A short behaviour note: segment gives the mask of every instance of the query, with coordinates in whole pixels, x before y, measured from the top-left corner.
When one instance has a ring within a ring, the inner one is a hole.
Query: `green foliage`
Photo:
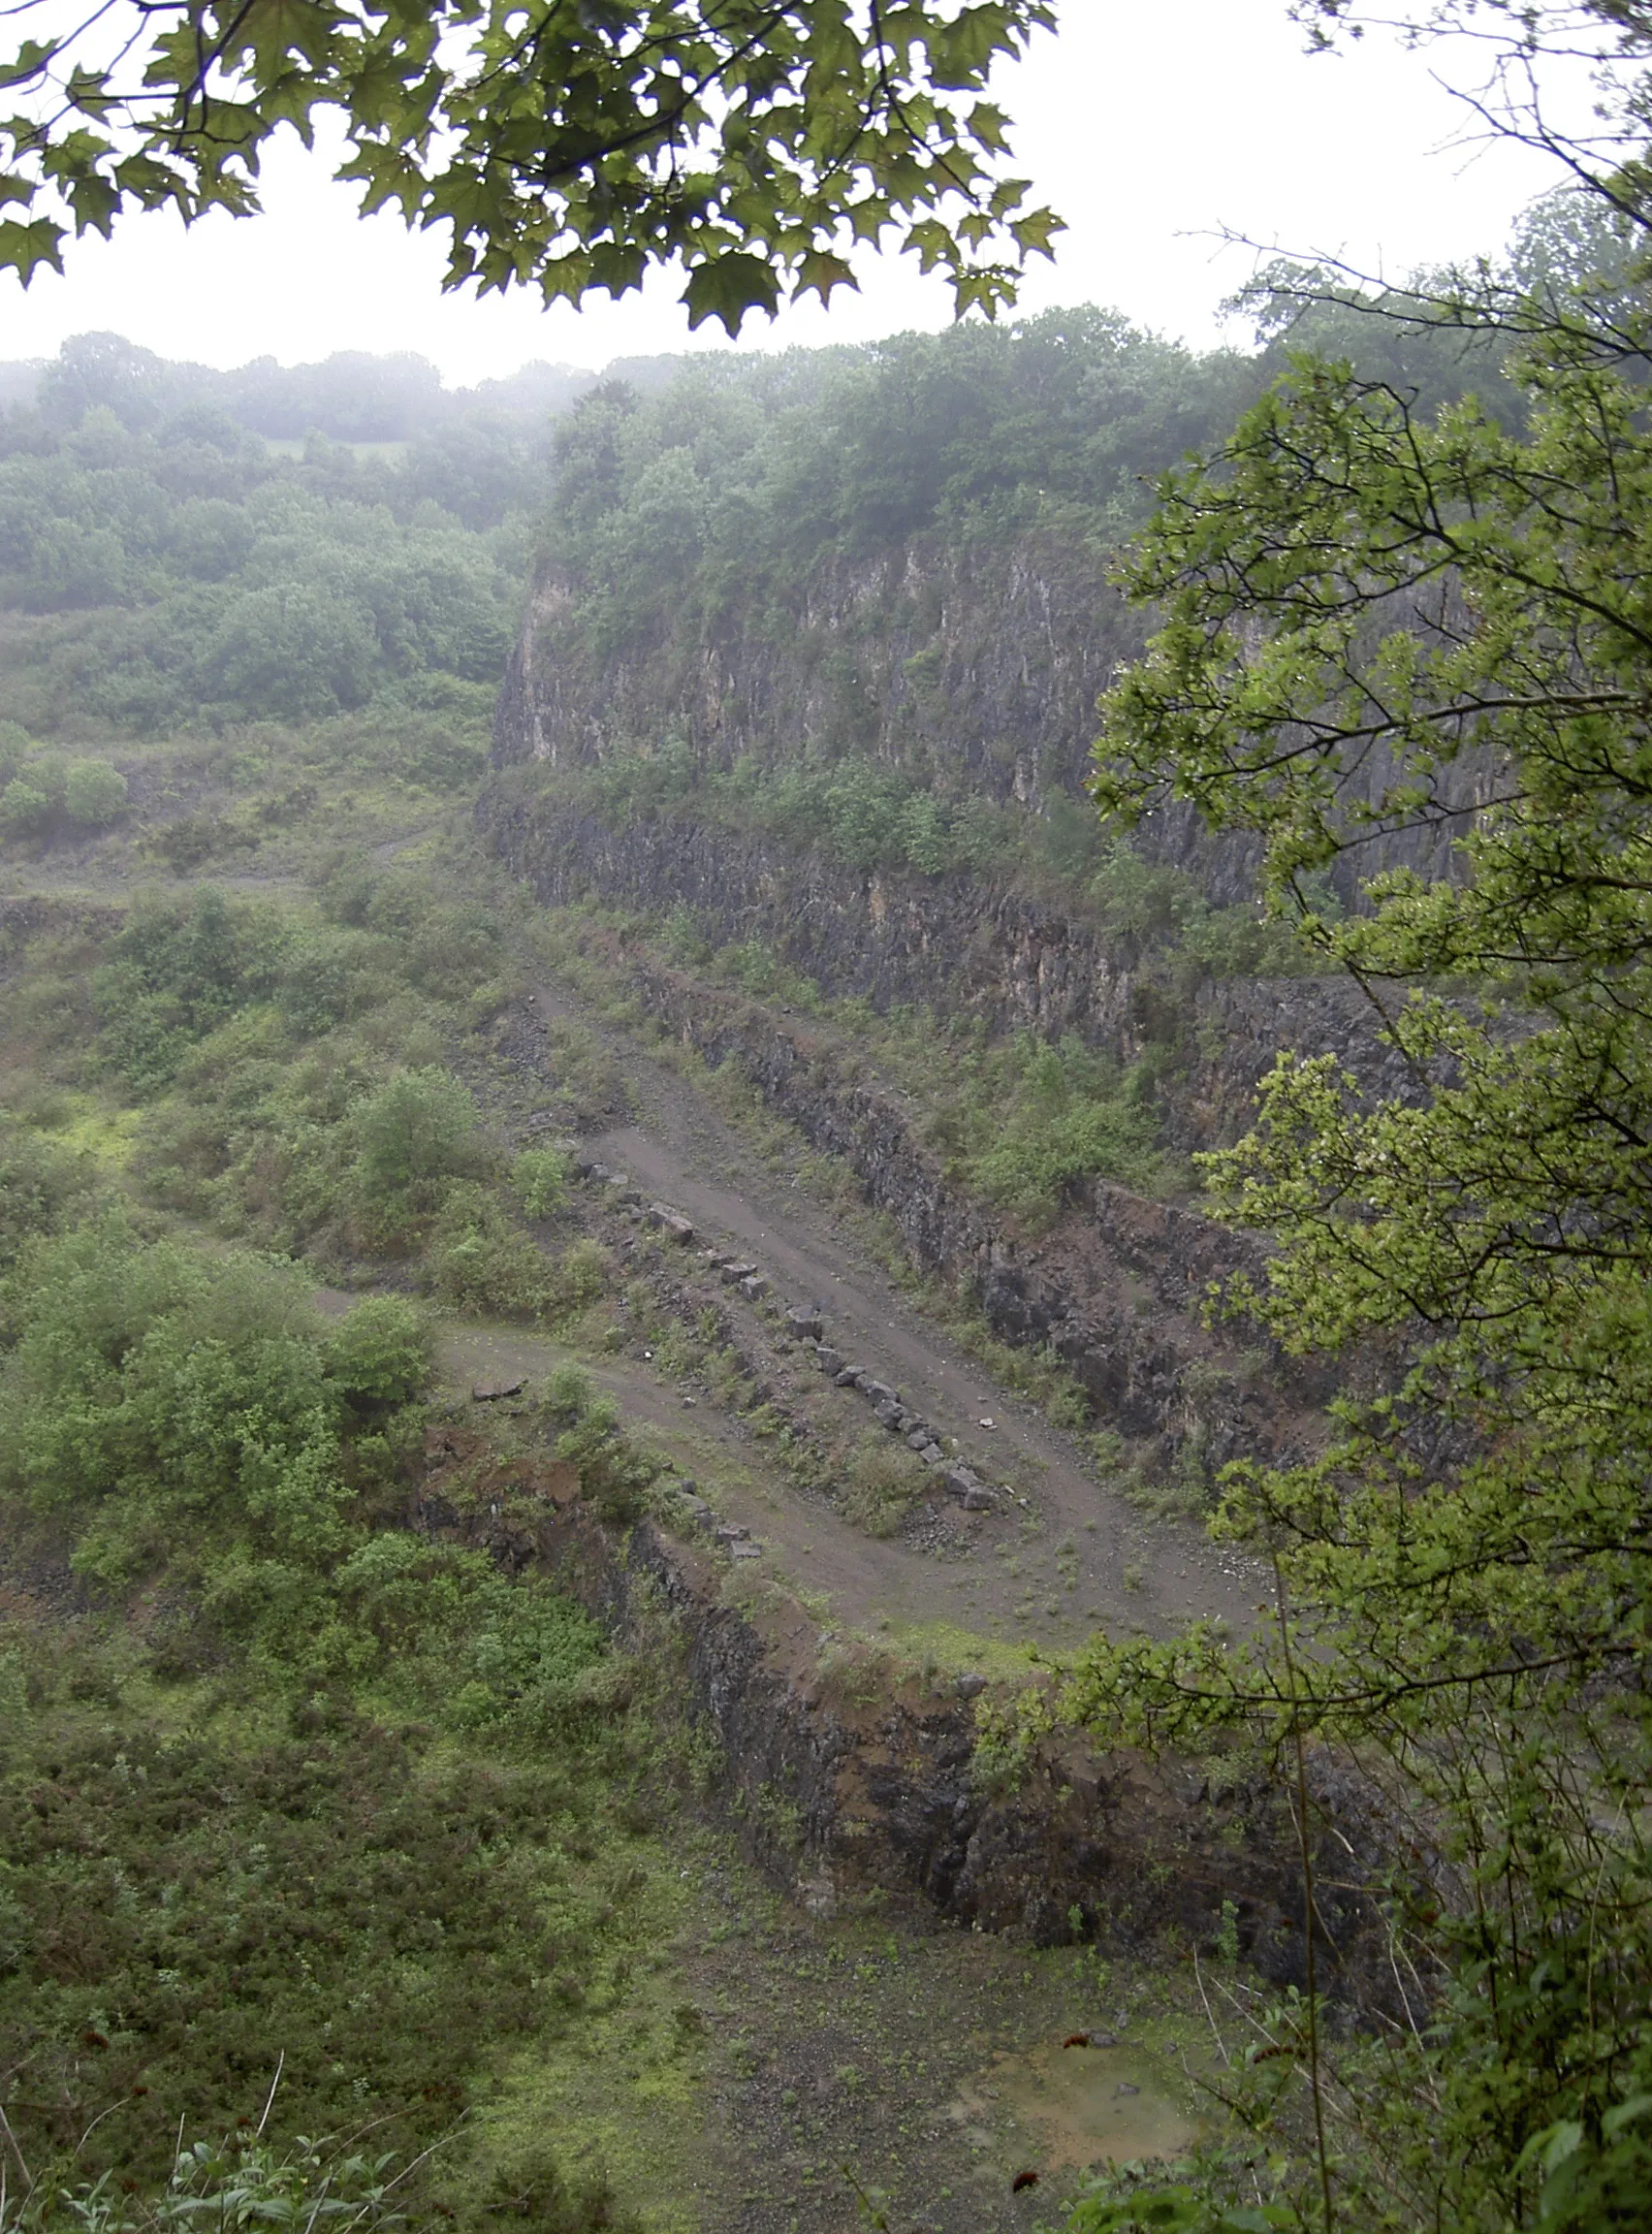
[[[1141,1064],[1126,1069],[1070,1034],[1055,1044],[1029,1034],[993,1043],[974,1026],[902,1013],[877,1030],[878,1060],[897,1076],[909,1079],[930,1104],[925,1134],[962,1183],[1002,1205],[1034,1229],[1044,1226],[1086,1180],[1104,1177],[1150,1194],[1175,1189],[1183,1175],[1159,1145],[1151,1068]]]
[[[141,898],[109,948],[109,959],[93,974],[90,991],[101,1025],[100,1053],[110,1069],[142,1092],[163,1084],[175,1074],[187,1050],[275,986],[285,929],[274,910],[229,899],[207,886],[187,903]]]
[[[1172,948],[1171,979],[1301,973],[1317,960],[1288,924],[1253,903],[1213,908],[1194,876],[1144,857],[1116,826],[1103,833],[1087,892],[1108,929],[1141,950]],[[1313,894],[1324,913],[1337,911],[1319,885]]]
[[[876,1538],[892,1538],[921,1498],[928,1472],[917,1455],[874,1429],[862,1436],[845,1464],[840,1502],[843,1514],[852,1523]]]
[[[500,919],[472,901],[454,901],[429,874],[335,869],[323,893],[360,922],[327,923],[300,908],[248,904],[205,886],[188,899],[139,898],[121,924],[65,944],[53,931],[17,943],[7,1018],[54,1075],[141,1099],[131,1173],[147,1201],[284,1253],[302,1250],[337,1273],[359,1255],[421,1256],[420,1278],[461,1306],[527,1317],[576,1313],[601,1292],[602,1254],[576,1244],[543,1256],[521,1229],[524,1192],[548,1215],[562,1166],[554,1151],[531,1151],[517,1181],[481,1131],[475,1101],[436,1057],[464,1040],[490,1005],[505,947]],[[0,1133],[0,1163],[12,1175],[0,1227],[0,1262],[93,1184],[87,1159],[18,1126]],[[588,1083],[605,1106],[612,1075],[576,1033],[557,1039],[569,1052],[564,1106],[577,1118]],[[69,1104],[17,1087],[14,1100],[43,1126],[65,1123]]]
[[[545,1220],[567,1203],[572,1168],[565,1152],[552,1147],[524,1150],[516,1157],[512,1169],[512,1177],[525,1215],[534,1220]]]
[[[0,796],[0,831],[9,837],[24,837],[37,834],[48,827],[53,814],[53,802],[49,794],[25,777],[14,778]]]
[[[155,1712],[131,1651],[29,1634],[20,1641],[29,1702],[9,1716],[0,1790],[0,1877],[5,1889],[6,1973],[0,1984],[0,2032],[10,2068],[29,2073],[6,2109],[35,2190],[24,2225],[115,2229],[201,2223],[299,2225],[375,2214],[374,2193],[393,2178],[395,2210],[487,2227],[505,2200],[485,2178],[466,2178],[454,2140],[500,2048],[528,2045],[595,1984],[627,1930],[638,1876],[591,1883],[567,1847],[590,1849],[624,1753],[592,1675],[605,1664],[601,1641],[578,1610],[536,1585],[511,1586],[475,1562],[448,1562],[449,1589],[431,1588],[432,1548],[423,1546],[424,1600],[401,1652],[399,1681],[437,1714],[398,1725],[367,1718],[337,1693],[277,1697],[263,1725],[172,1726]],[[623,2223],[598,2182],[567,2187],[543,2155],[533,2174],[550,2224],[575,2234]],[[451,1702],[456,1664],[492,1703],[480,1735]],[[396,2161],[354,2154],[374,2126],[398,2144]],[[278,2073],[267,2140],[251,2132]],[[223,2137],[177,2148],[179,2127]],[[328,2143],[273,2137],[327,2132],[357,2139]]]
[[[1026,1037],[1001,1053],[997,1066],[1014,1076],[1013,1090],[990,1138],[969,1155],[963,1167],[971,1187],[1033,1223],[1048,1217],[1070,1189],[1087,1178],[1109,1178],[1148,1193],[1160,1192],[1170,1178],[1169,1166],[1157,1146],[1157,1125],[1139,1094],[1139,1082],[1070,1036],[1058,1045]]]
[[[1049,209],[1026,209],[1027,183],[1000,173],[1007,120],[983,95],[994,67],[1054,17],[1045,0],[906,8],[896,26],[856,29],[841,8],[791,0],[767,12],[759,38],[696,0],[630,0],[588,23],[543,0],[524,22],[479,18],[458,4],[429,10],[413,38],[402,21],[317,0],[302,17],[230,12],[191,27],[120,10],[107,25],[24,40],[0,69],[22,112],[0,130],[0,198],[22,211],[0,227],[0,263],[27,278],[43,265],[60,271],[68,231],[108,233],[128,207],[253,212],[260,152],[280,125],[297,123],[306,142],[317,112],[341,113],[346,146],[337,175],[361,185],[367,207],[397,207],[411,227],[451,227],[447,285],[534,282],[548,301],[635,289],[651,266],[682,259],[690,325],[715,315],[735,333],[749,310],[853,283],[843,239],[893,239],[950,275],[959,312],[1012,301],[1016,271],[1060,227]],[[128,70],[143,98],[122,98]]]
[[[579,1420],[588,1412],[595,1400],[594,1387],[588,1371],[573,1360],[562,1360],[553,1368],[547,1378],[543,1400],[549,1418],[563,1424]]]
[[[0,1118],[0,1275],[10,1270],[28,1240],[55,1230],[66,1211],[83,1204],[95,1183],[88,1158],[63,1147],[25,1125],[5,1117]]]
[[[579,1467],[583,1495],[603,1519],[621,1526],[637,1519],[645,1510],[648,1489],[664,1469],[658,1461],[633,1444],[620,1427],[619,1407],[611,1396],[597,1392],[588,1373],[569,1361],[554,1370],[547,1383],[543,1405],[548,1420],[559,1430],[554,1447],[556,1456]]]
[[[451,1191],[452,1182],[476,1168],[480,1152],[477,1110],[468,1090],[440,1067],[399,1069],[361,1099],[349,1118],[356,1194],[369,1224],[389,1237],[401,1235],[439,1209]]]
[[[325,2225],[341,2218],[368,2229],[401,2223],[401,2216],[390,2199],[395,2155],[348,2155],[325,2142],[299,2141],[289,2149],[277,2149],[242,2132],[233,2140],[181,2143],[164,2192],[140,2198],[134,2180],[116,2181],[111,2171],[22,2212],[18,2223],[27,2227],[74,2226],[87,2234],[136,2234],[152,2227],[192,2225],[207,2214],[223,2227]]]
[[[300,461],[274,457],[245,431],[184,412],[150,427],[124,425],[109,407],[62,397],[51,427],[0,418],[0,603],[64,620],[8,653],[8,696],[38,729],[100,719],[142,734],[207,712],[212,721],[343,719],[344,727],[317,744],[434,789],[480,766],[494,682],[509,649],[525,553],[524,525],[545,463],[538,435],[511,436],[514,473],[490,500],[467,487],[460,429],[450,436],[449,510],[430,500],[415,460],[363,459],[317,441]],[[15,745],[0,761],[0,778],[22,779],[63,812],[67,771],[43,783],[40,759]],[[119,811],[109,774],[78,778],[73,821],[105,823]],[[5,818],[23,827],[22,801]]]
[[[64,809],[71,822],[87,827],[103,827],[118,819],[126,808],[129,787],[123,775],[108,761],[92,760],[73,763],[66,772],[64,782]]]
[[[972,321],[940,335],[907,335],[863,348],[686,367],[655,398],[610,381],[583,397],[556,432],[556,473],[547,518],[550,551],[574,591],[570,643],[597,655],[626,640],[664,644],[682,661],[704,635],[741,624],[760,639],[797,632],[799,654],[813,666],[826,742],[839,756],[864,752],[873,728],[895,709],[870,701],[859,674],[857,629],[817,637],[810,612],[813,569],[840,553],[861,555],[941,527],[954,537],[994,541],[1048,525],[1070,542],[1110,545],[1145,513],[1143,482],[1198,444],[1218,439],[1260,384],[1255,365],[1234,353],[1196,359],[1103,311],[1076,307],[992,329]],[[886,686],[907,716],[922,713],[946,750],[939,615],[901,599],[888,616],[907,648]],[[653,782],[692,772],[662,739],[651,752]],[[852,829],[855,802],[840,810]]]
[[[29,1248],[12,1278],[20,1336],[0,1368],[1,1481],[22,1510],[71,1532],[77,1571],[115,1588],[167,1563],[174,1547],[196,1543],[227,1596],[275,1640],[288,1601],[347,1541],[338,1391],[327,1382],[320,1327],[296,1278],[245,1260],[210,1264],[175,1243],[142,1243],[116,1216]]]
[[[572,1318],[598,1301],[608,1289],[612,1276],[612,1265],[600,1244],[588,1236],[570,1243],[556,1261],[552,1278],[550,1306],[553,1316]]]
[[[1288,1350],[1385,1357],[1388,1387],[1338,1402],[1326,1450],[1290,1465],[1230,1467],[1218,1527],[1277,1560],[1282,1624],[1236,1647],[1200,1629],[1164,1645],[1097,1645],[1068,1690],[1067,1709],[1115,1735],[1195,1745],[1243,1727],[1286,1763],[1343,1751],[1379,1776],[1395,1832],[1392,1941],[1418,1992],[1414,2029],[1332,2054],[1297,2026],[1330,2134],[1318,2164],[1293,2154],[1283,2178],[1292,2207],[1350,2227],[1636,2224],[1652,2206],[1648,1794],[1652,1786],[1643,1541],[1652,1452],[1652,919],[1642,549],[1652,518],[1652,432],[1645,414],[1647,171],[1640,155],[1607,190],[1611,268],[1573,285],[1555,266],[1443,281],[1436,315],[1505,348],[1524,407],[1504,421],[1471,398],[1433,408],[1339,360],[1301,354],[1213,462],[1164,478],[1159,516],[1124,575],[1162,621],[1148,656],[1110,692],[1096,788],[1104,811],[1128,819],[1174,797],[1259,840],[1269,908],[1363,981],[1399,987],[1387,1035],[1412,1084],[1405,1098],[1371,1102],[1332,1058],[1281,1056],[1251,1136],[1207,1164],[1227,1217],[1277,1241],[1254,1314]],[[1323,878],[1424,831],[1444,834],[1450,875],[1367,869],[1356,909],[1326,909]],[[1266,2080],[1252,2121],[1288,2139],[1302,2097]],[[1223,2224],[1196,2195],[1179,2223]]]
[[[369,1418],[406,1403],[422,1393],[429,1378],[432,1356],[431,1331],[417,1310],[400,1296],[369,1296],[355,1304],[331,1333],[325,1348],[325,1371],[354,1418]]]
[[[565,1600],[545,1592],[500,1595],[469,1638],[462,1669],[466,1678],[455,1695],[451,1713],[461,1727],[507,1733],[527,1747],[579,1724],[606,1706],[605,1683],[610,1672],[600,1634],[587,1616]]]
[[[478,1186],[466,1185],[453,1189],[433,1231],[429,1260],[437,1293],[461,1311],[489,1316],[534,1318],[551,1310],[556,1290],[551,1265],[532,1238],[510,1221],[494,1196]]]
[[[1166,2181],[1160,2166],[1131,2166],[1096,2178],[1064,2221],[1064,2234],[1297,2234],[1306,2222],[1291,2201],[1257,2201],[1260,2183],[1243,2167],[1215,2157],[1186,2168],[1196,2176],[1184,2181]]]

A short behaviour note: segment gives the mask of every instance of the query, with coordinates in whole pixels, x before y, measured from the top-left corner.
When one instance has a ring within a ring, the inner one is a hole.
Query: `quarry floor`
[[[641,1269],[658,1264],[687,1318],[711,1306],[721,1312],[799,1439],[813,1434],[837,1448],[875,1431],[865,1396],[834,1387],[783,1324],[787,1306],[818,1306],[830,1347],[896,1388],[998,1492],[993,1511],[968,1515],[937,1484],[898,1535],[879,1541],[850,1522],[821,1494],[796,1485],[762,1434],[704,1387],[653,1368],[641,1347],[592,1365],[629,1418],[645,1424],[724,1518],[748,1528],[763,1551],[763,1571],[800,1590],[822,1618],[892,1637],[943,1661],[991,1661],[995,1647],[1069,1650],[1093,1630],[1160,1632],[1191,1614],[1223,1620],[1237,1632],[1253,1619],[1268,1579],[1255,1560],[1208,1541],[1200,1526],[1141,1512],[1072,1434],[1051,1425],[1037,1406],[1000,1384],[877,1261],[852,1217],[810,1197],[782,1155],[763,1154],[692,1079],[555,977],[539,973],[527,1005],[539,1020],[573,1021],[594,1037],[620,1068],[631,1103],[628,1116],[582,1138],[586,1151],[694,1223],[692,1244],[657,1241],[599,1198],[613,1190],[582,1188],[598,1231]],[[454,1385],[542,1376],[560,1350],[526,1328],[451,1326],[443,1352]],[[720,1282],[705,1251],[734,1252],[760,1268],[771,1293],[755,1302]],[[533,1035],[518,1037],[519,1092],[532,1101]]]
[[[683,1837],[678,1928],[646,1956],[599,2039],[582,2028],[577,2052],[502,2074],[493,2115],[553,2129],[573,2160],[604,2165],[657,2234],[853,2234],[878,2207],[898,2234],[1023,2234],[1054,2219],[1087,2165],[1174,2154],[1221,2122],[1211,2094],[1214,2027],[1178,1971],[1100,1958],[1091,1946],[1046,1950],[870,1911],[822,1921],[780,1899],[710,1829]],[[787,1305],[818,1304],[832,1345],[898,1388],[1000,1493],[991,1512],[968,1515],[938,1490],[894,1538],[874,1539],[791,1478],[769,1436],[701,1381],[674,1376],[636,1347],[581,1360],[725,1517],[751,1530],[763,1572],[797,1590],[823,1627],[866,1631],[948,1667],[1025,1665],[1028,1650],[1067,1651],[1093,1630],[1161,1632],[1191,1612],[1245,1626],[1267,1584],[1255,1564],[1210,1544],[1194,1524],[1148,1516],[1102,1477],[1083,1444],[997,1380],[881,1261],[860,1220],[810,1197],[795,1166],[727,1117],[694,1078],[559,977],[537,972],[530,1009],[588,1030],[620,1069],[630,1108],[580,1135],[586,1149],[694,1222],[694,1244],[673,1250],[582,1189],[580,1216],[647,1279],[654,1266],[687,1312],[715,1306],[799,1434],[851,1442],[872,1427],[865,1397],[830,1385],[782,1325]],[[570,1348],[528,1327],[449,1321],[442,1333],[442,1370],[456,1396],[486,1381],[540,1381]],[[721,1283],[700,1250],[735,1250],[761,1267],[772,1293],[754,1303]],[[300,897],[299,879],[250,874],[212,880],[262,897]],[[692,2039],[677,2064],[650,2049],[650,2012]],[[526,1062],[511,1097],[525,1111],[545,1084]],[[35,873],[30,889],[72,890],[79,880]],[[1082,2030],[1112,2045],[1064,2049]]]
[[[1179,2154],[1224,2123],[1210,2084],[1221,2067],[1212,2026],[1164,1974],[1082,1948],[1034,1951],[990,1936],[938,1928],[925,1934],[868,1916],[824,1924],[803,1914],[712,1844],[687,1848],[681,1923],[651,1980],[635,1987],[611,2036],[586,2037],[580,2063],[553,2062],[507,2081],[497,2115],[518,2122],[543,2108],[570,2163],[604,2164],[622,2199],[643,2205],[651,2234],[849,2234],[880,2222],[897,2234],[1025,2234],[1056,2222],[1092,2167]],[[651,2018],[651,1982],[672,1994],[676,2032],[691,2031],[686,2051],[655,2060],[649,2047],[672,2029]],[[1064,2047],[1080,2030],[1106,2045]]]

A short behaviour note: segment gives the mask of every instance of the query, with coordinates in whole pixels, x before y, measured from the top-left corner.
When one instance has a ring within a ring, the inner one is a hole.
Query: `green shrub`
[[[431,1277],[440,1298],[455,1309],[489,1316],[534,1319],[546,1310],[553,1293],[547,1261],[530,1236],[512,1225],[495,1199],[479,1187],[469,1184],[455,1189],[438,1222],[429,1252]]]
[[[553,1318],[572,1317],[598,1301],[606,1292],[613,1272],[610,1261],[599,1243],[588,1237],[573,1242],[557,1259],[552,1273],[548,1311]]]
[[[91,974],[92,998],[100,1020],[99,1052],[105,1064],[141,1091],[152,1091],[172,1077],[191,1045],[210,1034],[244,1007],[269,996],[277,984],[287,926],[277,910],[229,898],[206,886],[188,905],[148,897],[142,898],[110,946],[108,961]]]
[[[566,1359],[548,1376],[541,1406],[548,1425],[556,1430],[555,1455],[578,1467],[584,1497],[601,1518],[614,1525],[627,1525],[645,1512],[648,1490],[662,1469],[656,1461],[634,1445],[621,1429],[618,1404],[610,1394],[599,1393],[586,1369]]]
[[[547,1416],[554,1422],[564,1424],[579,1420],[590,1409],[595,1397],[594,1386],[589,1373],[569,1358],[555,1366],[546,1381],[542,1401]]]
[[[330,856],[323,866],[317,890],[323,914],[332,922],[358,928],[365,926],[382,877],[370,855],[358,847]]]
[[[128,800],[127,779],[108,761],[93,760],[73,763],[66,772],[64,785],[64,807],[69,819],[78,825],[92,828],[108,826],[124,814]]]
[[[16,1277],[29,1291],[21,1337],[0,1367],[0,1485],[20,1509],[69,1528],[77,1572],[113,1588],[191,1555],[216,1572],[217,1585],[258,1624],[303,1598],[308,1582],[345,1540],[337,1403],[325,1379],[322,1325],[299,1278],[250,1259],[209,1260],[176,1242],[143,1243],[113,1214],[26,1252]]]
[[[893,1537],[920,1499],[928,1477],[921,1459],[892,1438],[875,1430],[867,1432],[853,1451],[845,1468],[841,1506],[847,1518],[875,1538]]]
[[[53,802],[48,793],[22,776],[16,776],[9,782],[0,797],[0,836],[20,837],[38,834],[48,826],[53,813]]]
[[[405,1239],[417,1225],[441,1207],[457,1179],[475,1168],[479,1160],[478,1117],[473,1099],[461,1082],[435,1065],[398,1070],[361,1100],[348,1119],[356,1195],[369,1231],[389,1240]]]
[[[566,1154],[554,1148],[543,1147],[525,1150],[518,1155],[513,1165],[512,1177],[525,1216],[537,1221],[545,1220],[564,1206],[568,1198],[571,1170]]]
[[[1139,1098],[1140,1082],[1070,1036],[1058,1045],[1027,1038],[1017,1042],[1008,1059],[1012,1072],[1018,1072],[1006,1105],[997,1109],[991,1137],[966,1157],[964,1168],[969,1185],[1033,1225],[1049,1220],[1066,1192],[1082,1180],[1100,1176],[1153,1193],[1166,1183],[1169,1165],[1157,1145],[1157,1127],[1151,1111]]]
[[[328,1376],[354,1415],[369,1414],[408,1402],[427,1388],[434,1353],[431,1332],[423,1316],[405,1298],[374,1295],[357,1304],[332,1330],[324,1347]]]
[[[493,1596],[489,1616],[476,1628],[469,1647],[467,1718],[471,1727],[511,1722],[522,1736],[531,1738],[564,1721],[589,1699],[589,1674],[606,1660],[606,1642],[595,1622],[576,1604],[541,1583],[529,1582]]]
[[[95,1184],[95,1170],[89,1159],[41,1137],[37,1131],[0,1114],[0,1272],[11,1266],[29,1240],[54,1230],[69,1207],[83,1202]]]
[[[302,1037],[319,1037],[351,1016],[358,1016],[389,998],[397,981],[399,957],[392,941],[358,929],[324,927],[302,930],[288,941],[274,993],[283,1016]]]

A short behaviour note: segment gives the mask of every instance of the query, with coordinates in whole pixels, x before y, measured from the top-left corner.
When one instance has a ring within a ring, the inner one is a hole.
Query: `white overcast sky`
[[[1070,222],[1053,267],[1038,264],[1022,299],[1029,309],[1088,301],[1116,306],[1143,325],[1200,345],[1220,337],[1216,305],[1247,273],[1252,259],[1211,238],[1224,227],[1290,250],[1331,252],[1388,273],[1503,244],[1513,212],[1554,180],[1550,168],[1515,147],[1463,144],[1469,118],[1435,80],[1442,69],[1473,81],[1473,55],[1414,54],[1368,40],[1346,55],[1308,56],[1281,0],[1062,0],[1062,27],[1002,80],[1001,98],[1016,118],[1018,165]],[[91,238],[68,247],[66,276],[40,275],[28,291],[0,275],[0,360],[48,356],[74,333],[111,329],[166,356],[229,367],[265,353],[294,364],[344,349],[422,352],[456,385],[508,372],[530,358],[596,367],[617,357],[723,344],[718,327],[690,337],[670,274],[656,275],[640,299],[545,310],[533,298],[442,296],[440,248],[387,216],[364,221],[321,160],[289,142],[266,167],[266,215],[239,221],[214,215],[188,233],[169,214],[126,218],[109,244]],[[942,284],[919,279],[909,258],[863,259],[861,297],[838,293],[829,315],[813,303],[751,327],[748,346],[860,339],[947,323],[950,300]]]

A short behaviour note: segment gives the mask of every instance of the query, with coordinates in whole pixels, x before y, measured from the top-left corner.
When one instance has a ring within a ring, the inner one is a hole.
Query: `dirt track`
[[[897,1388],[905,1402],[959,1444],[986,1482],[1010,1484],[1024,1504],[1001,1496],[995,1513],[968,1516],[944,1498],[905,1536],[879,1543],[849,1524],[822,1499],[793,1490],[746,1424],[704,1400],[685,1410],[681,1391],[637,1359],[618,1359],[601,1375],[766,1548],[766,1567],[831,1598],[834,1614],[850,1625],[906,1631],[942,1625],[1007,1642],[1067,1647],[1093,1627],[1161,1629],[1189,1613],[1223,1616],[1237,1629],[1253,1618],[1262,1578],[1254,1563],[1209,1544],[1193,1525],[1152,1520],[1100,1482],[1075,1442],[997,1383],[911,1303],[834,1215],[764,1164],[697,1089],[625,1035],[591,1015],[563,983],[540,979],[534,1003],[540,1015],[577,1021],[600,1039],[620,1067],[634,1094],[634,1119],[588,1140],[591,1153],[694,1221],[698,1242],[740,1250],[769,1276],[777,1304],[819,1304],[832,1346]],[[865,1398],[830,1387],[805,1351],[776,1347],[773,1315],[736,1299],[684,1252],[683,1276],[729,1314],[751,1348],[766,1350],[778,1396],[801,1418],[850,1435],[872,1425]],[[510,1362],[531,1373],[532,1336],[466,1337],[453,1360],[465,1371]]]

